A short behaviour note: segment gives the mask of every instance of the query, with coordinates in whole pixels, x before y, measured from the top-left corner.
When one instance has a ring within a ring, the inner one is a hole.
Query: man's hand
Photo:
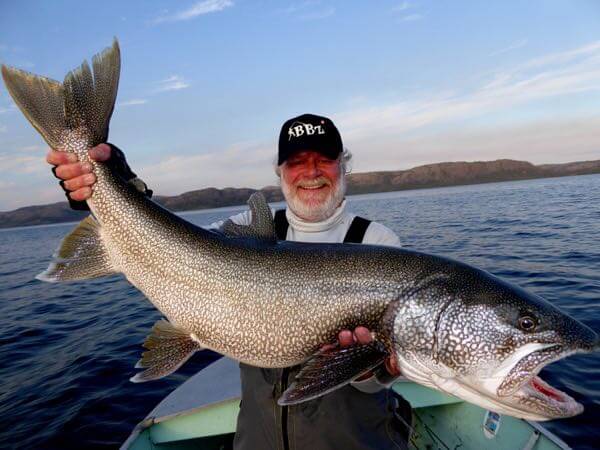
[[[79,162],[77,156],[73,153],[58,151],[50,149],[47,155],[46,159],[49,164],[56,166],[54,173],[59,178],[63,180],[63,185],[66,190],[70,191],[69,196],[72,200],[79,201],[87,200],[92,195],[92,186],[96,181],[96,177],[92,171],[92,164],[85,162]],[[102,162],[107,161],[111,155],[111,147],[105,143],[89,149],[89,155],[92,160]]]
[[[347,330],[340,331],[338,335],[338,342],[341,347],[347,347],[356,344],[367,344],[373,340],[371,333],[366,327],[359,326],[355,328],[354,332]],[[400,376],[400,371],[398,367],[396,357],[393,355],[385,360],[385,366],[387,371],[393,376]],[[368,372],[357,379],[356,381],[364,380],[373,376],[373,372]],[[322,351],[336,347],[332,344],[328,344],[322,347]]]

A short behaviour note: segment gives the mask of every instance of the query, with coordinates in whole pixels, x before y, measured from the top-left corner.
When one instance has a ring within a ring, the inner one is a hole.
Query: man
[[[276,400],[293,380],[299,368],[263,369],[241,364],[242,398],[234,444],[235,449],[313,450],[328,449],[381,449],[406,448],[411,419],[410,406],[392,391],[384,386],[400,374],[394,360],[390,359],[378,376],[370,374],[336,391],[306,403],[287,407],[278,406]],[[347,166],[351,155],[344,150],[340,133],[330,119],[310,114],[305,114],[286,121],[280,132],[277,169],[288,208],[275,212],[275,224],[279,239],[307,242],[345,242],[400,246],[399,238],[385,226],[356,216],[346,211],[345,195]],[[74,208],[81,209],[86,203],[80,203],[91,195],[95,177],[88,163],[79,164],[73,154],[50,151],[47,158],[49,163],[56,165],[55,175],[63,180],[61,184],[68,192],[68,198]],[[120,150],[103,144],[89,151],[93,159],[111,164],[114,170],[148,194],[147,188],[129,169]],[[369,330],[358,326],[354,331],[344,330],[339,333],[339,344],[343,346],[368,342],[372,339]],[[249,225],[251,217],[249,211],[230,218],[237,224]]]

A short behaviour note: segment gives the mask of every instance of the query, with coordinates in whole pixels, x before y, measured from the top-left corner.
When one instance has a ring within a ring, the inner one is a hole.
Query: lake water
[[[201,352],[176,373],[166,379],[144,384],[130,383],[144,338],[159,315],[147,300],[120,276],[67,284],[48,284],[35,280],[34,276],[46,268],[52,253],[62,238],[74,225],[59,225],[2,230],[0,236],[0,448],[87,449],[117,447],[155,404],[192,374],[218,357],[211,352]],[[405,246],[422,251],[449,256],[480,267],[540,295],[596,330],[600,330],[600,175],[467,186],[356,196],[349,199],[349,207],[358,214],[380,221],[398,233]],[[553,385],[566,391],[585,406],[585,413],[574,418],[546,423],[548,428],[576,449],[596,449],[600,440],[600,353],[590,355],[577,355],[558,362],[543,371],[542,376]],[[240,207],[183,214],[187,219],[199,224],[207,224],[241,211]]]

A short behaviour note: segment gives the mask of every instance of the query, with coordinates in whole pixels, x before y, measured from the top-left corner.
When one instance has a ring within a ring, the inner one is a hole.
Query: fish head
[[[569,417],[581,413],[584,407],[567,394],[549,385],[538,376],[541,369],[551,363],[574,353],[589,352],[599,348],[598,335],[585,325],[567,315],[540,297],[482,271],[470,268],[459,277],[446,283],[446,295],[452,298],[438,316],[435,326],[434,343],[430,360],[424,365],[430,368],[429,378],[435,387],[488,409],[513,416],[538,421]],[[464,275],[472,278],[465,283]]]

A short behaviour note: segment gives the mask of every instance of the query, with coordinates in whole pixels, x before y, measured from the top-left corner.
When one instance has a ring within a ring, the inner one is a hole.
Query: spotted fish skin
[[[299,379],[280,403],[305,401],[341,386],[390,355],[396,356],[400,369],[408,378],[499,412],[536,420],[565,417],[581,412],[580,405],[563,393],[560,401],[541,392],[532,381],[543,365],[572,353],[590,351],[598,346],[597,334],[539,298],[485,272],[450,259],[398,248],[364,245],[276,242],[268,206],[262,197],[252,197],[253,227],[247,230],[230,225],[227,229],[234,237],[192,225],[144,196],[101,163],[90,160],[86,150],[108,139],[108,125],[114,106],[119,78],[120,54],[116,40],[110,48],[93,58],[92,70],[86,63],[66,76],[62,83],[3,66],[2,76],[15,102],[52,148],[77,154],[80,160],[91,162],[97,181],[88,203],[92,214],[65,238],[49,268],[37,278],[48,282],[78,280],[122,272],[169,320],[156,325],[138,367],[148,369],[135,376],[133,381],[146,381],[170,374],[197,350],[206,347],[246,363],[262,367],[285,367],[305,362],[305,379]],[[378,344],[331,355],[318,351],[324,343],[334,341],[340,329],[352,329],[360,324],[374,331]],[[344,371],[338,365],[348,361],[366,366]],[[321,369],[329,371],[326,384],[312,376]]]

